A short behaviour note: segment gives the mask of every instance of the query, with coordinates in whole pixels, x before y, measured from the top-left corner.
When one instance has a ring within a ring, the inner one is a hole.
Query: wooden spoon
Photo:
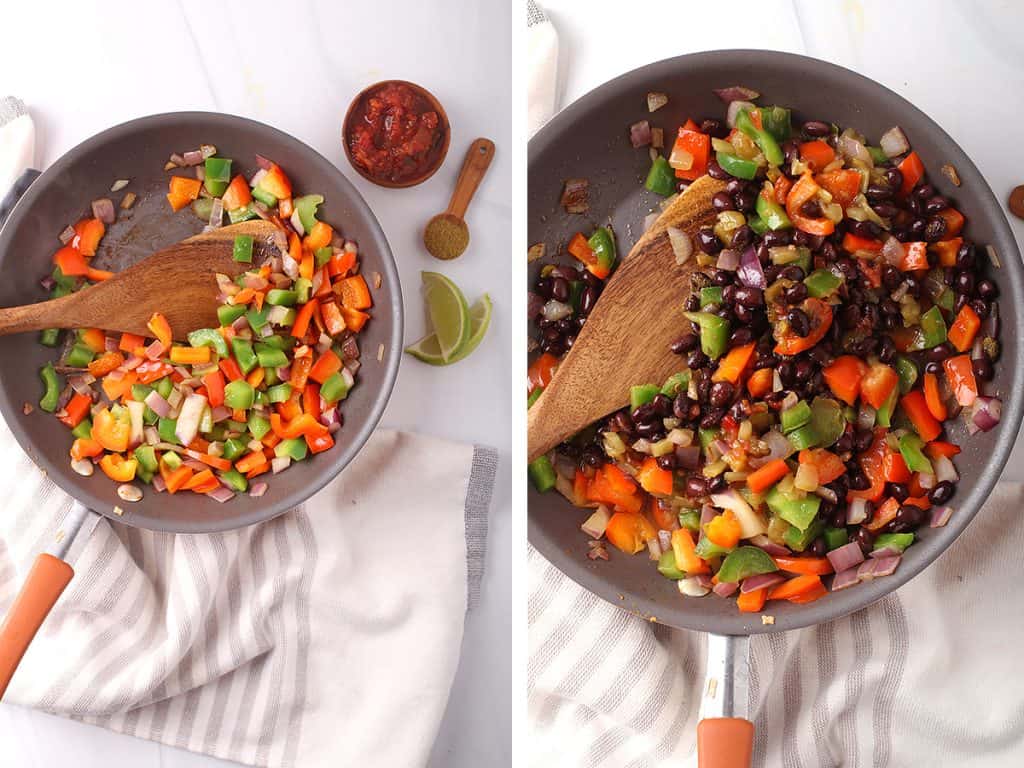
[[[234,261],[232,255],[235,235],[252,235],[254,243],[254,263],[260,251],[274,256],[277,248],[286,253],[288,247],[283,234],[272,222],[256,219],[213,230],[196,236],[159,251],[104,281],[64,297],[34,304],[0,309],[0,335],[51,328],[81,328],[94,327],[151,336],[146,324],[155,311],[166,317],[176,337],[182,339],[193,329],[219,326],[216,311],[218,305],[215,273],[236,277],[250,265]]]
[[[662,382],[681,367],[680,357],[670,352],[669,345],[681,335],[683,304],[690,293],[690,277],[695,268],[695,257],[678,266],[667,232],[668,227],[675,227],[694,237],[698,228],[715,219],[710,199],[726,185],[707,176],[698,179],[666,208],[648,231],[644,233],[607,283],[568,355],[560,363],[552,380],[528,412],[528,450],[530,462],[591,423],[627,404],[630,385]]]
[[[446,211],[431,218],[424,231],[424,242],[429,252],[437,258],[446,260],[456,258],[463,253],[469,242],[469,231],[464,217],[471,200],[494,156],[495,146],[491,140],[484,138],[477,138],[469,147],[453,193]],[[444,238],[444,230],[455,237]]]

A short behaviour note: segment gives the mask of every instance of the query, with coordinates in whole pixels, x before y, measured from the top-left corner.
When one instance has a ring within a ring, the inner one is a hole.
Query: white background
[[[523,30],[522,5],[498,0],[292,2],[187,0],[161,3],[88,0],[61,3],[26,0],[3,4],[0,50],[0,95],[15,94],[27,103],[36,121],[42,167],[88,136],[120,122],[146,114],[185,109],[215,110],[252,117],[288,132],[333,160],[361,191],[382,224],[398,262],[405,297],[407,342],[424,334],[419,271],[437,269],[457,281],[471,302],[483,291],[490,292],[496,308],[488,337],[471,357],[450,368],[433,368],[405,356],[384,425],[498,447],[501,459],[493,503],[482,604],[467,619],[462,662],[430,765],[440,767],[499,765],[511,749],[510,719],[521,712],[521,676],[517,636],[523,631],[522,599],[512,594],[521,580],[508,574],[521,569],[525,525],[510,499],[514,472],[510,455],[521,454],[524,344],[522,270],[525,235],[520,236],[524,155],[521,100],[513,95],[512,28]],[[345,161],[340,140],[341,120],[351,99],[364,86],[387,77],[409,79],[427,87],[444,103],[453,131],[449,160],[430,181],[409,190],[384,190],[361,179]],[[23,709],[0,705],[0,765],[27,768],[73,765],[77,768],[210,768],[227,763]],[[467,215],[472,234],[471,248],[456,262],[435,262],[422,247],[419,234],[429,217],[445,208],[467,146],[479,135],[496,141],[496,157]]]

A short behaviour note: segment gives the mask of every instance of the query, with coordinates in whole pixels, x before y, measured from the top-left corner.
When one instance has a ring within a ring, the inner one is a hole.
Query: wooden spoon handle
[[[75,322],[77,315],[73,310],[77,303],[77,293],[68,296],[39,303],[0,309],[0,335],[55,328],[79,327]]]
[[[448,213],[460,218],[464,217],[471,200],[494,156],[495,146],[491,140],[484,138],[478,138],[469,147],[447,210]]]

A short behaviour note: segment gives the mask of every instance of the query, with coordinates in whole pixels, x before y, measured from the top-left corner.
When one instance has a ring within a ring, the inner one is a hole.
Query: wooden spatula
[[[610,278],[569,353],[559,365],[552,380],[528,412],[528,453],[531,461],[596,420],[627,404],[630,385],[662,382],[682,365],[680,358],[669,351],[670,343],[681,335],[682,307],[690,292],[690,276],[696,266],[694,257],[678,266],[667,232],[668,227],[679,228],[693,237],[699,227],[715,219],[710,199],[725,187],[724,183],[706,176],[698,179],[665,209]]]
[[[219,272],[234,278],[250,265],[234,261],[232,254],[236,235],[250,235],[253,239],[254,263],[262,251],[274,255],[288,248],[283,234],[272,222],[256,219],[213,230],[185,240],[155,253],[107,280],[64,297],[34,304],[0,309],[0,335],[50,328],[79,328],[94,327],[151,336],[146,324],[154,312],[160,312],[166,317],[176,337],[180,339],[194,329],[217,326],[217,289],[215,274]]]

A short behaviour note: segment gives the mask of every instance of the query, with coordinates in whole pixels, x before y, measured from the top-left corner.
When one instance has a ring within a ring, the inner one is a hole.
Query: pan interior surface
[[[980,244],[992,244],[1001,258],[1002,269],[989,271],[1000,290],[1002,352],[992,390],[1004,403],[1002,422],[995,430],[969,437],[960,424],[947,429],[950,439],[966,448],[955,460],[961,479],[951,505],[955,511],[947,527],[919,530],[919,541],[908,549],[895,575],[866,582],[804,606],[778,601],[769,603],[763,613],[774,616],[774,624],[763,624],[760,614],[739,614],[734,600],[684,598],[644,555],[627,556],[610,547],[611,562],[591,561],[586,557],[587,537],[578,528],[586,517],[558,494],[528,491],[530,543],[569,577],[608,601],[645,618],[676,627],[727,634],[745,634],[799,628],[842,616],[872,603],[916,575],[956,539],[978,511],[997,480],[1013,446],[1021,419],[1024,390],[1015,382],[1024,347],[1019,328],[1024,291],[1020,253],[1001,208],[978,169],[948,134],[909,102],[874,81],[838,66],[806,57],[767,51],[735,50],[693,54],[657,62],[610,81],[563,110],[529,142],[528,243],[545,243],[550,253],[562,250],[573,234],[610,222],[617,234],[620,253],[626,253],[641,234],[644,218],[661,200],[642,188],[650,163],[647,150],[630,148],[627,126],[646,119],[670,136],[687,119],[722,118],[727,107],[711,91],[739,84],[761,92],[760,104],[793,107],[795,124],[802,120],[824,120],[855,128],[875,140],[891,126],[900,125],[927,166],[930,181],[966,215],[969,238]],[[565,180],[582,177],[590,180],[590,210],[584,215],[567,215],[558,203]],[[647,92],[666,92],[670,103],[652,114],[645,108]],[[955,188],[937,169],[947,162],[956,168],[963,185]],[[541,264],[532,264],[529,278],[532,285]]]
[[[89,214],[90,201],[109,196],[117,205],[127,191],[139,196],[130,211],[118,210],[118,219],[109,229],[95,258],[95,265],[119,270],[156,250],[202,231],[203,223],[188,209],[172,213],[165,197],[170,174],[193,176],[193,168],[162,170],[170,154],[213,143],[221,157],[233,158],[232,173],[254,174],[256,153],[271,158],[284,168],[298,193],[321,193],[325,199],[318,215],[359,246],[363,272],[382,275],[381,288],[374,290],[373,318],[358,338],[363,356],[355,387],[343,405],[344,427],[336,435],[336,446],[269,479],[269,490],[259,499],[241,494],[225,505],[194,494],[170,496],[143,485],[144,499],[131,505],[118,499],[115,484],[99,471],[86,479],[71,471],[68,453],[72,436],[55,418],[37,409],[27,415],[22,412],[23,403],[36,404],[40,395],[39,368],[56,357],[57,350],[38,345],[38,333],[0,336],[0,410],[22,448],[62,489],[99,513],[113,517],[115,505],[125,510],[120,522],[168,532],[208,532],[244,526],[271,518],[297,505],[324,486],[349,463],[369,437],[382,414],[396,379],[402,344],[402,300],[398,275],[390,248],[378,222],[355,188],[330,161],[299,141],[270,126],[235,116],[196,111],[148,116],[108,129],[70,150],[39,177],[20,200],[0,234],[0,307],[44,300],[47,296],[38,281],[52,269],[52,255],[60,245],[57,236],[66,226]],[[130,179],[128,188],[113,194],[109,190],[115,179]],[[379,346],[385,349],[382,361],[376,360]]]

